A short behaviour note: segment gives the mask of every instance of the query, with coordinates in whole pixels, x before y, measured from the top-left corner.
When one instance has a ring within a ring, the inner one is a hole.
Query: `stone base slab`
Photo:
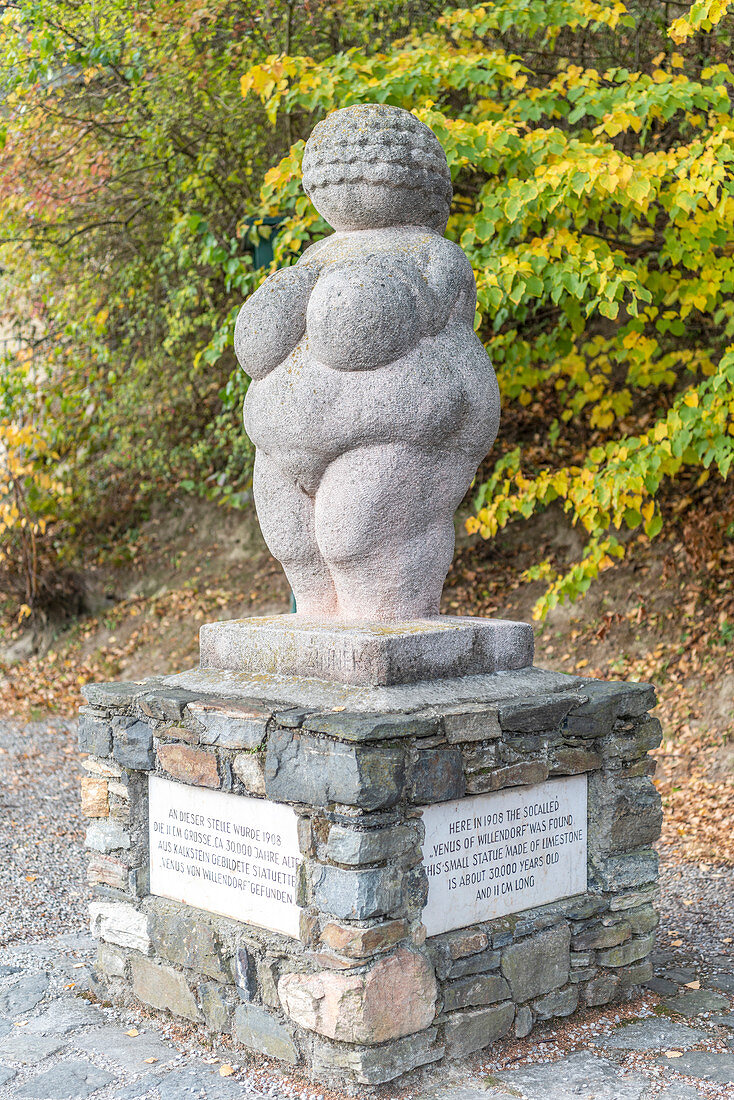
[[[385,686],[522,669],[532,666],[534,648],[532,626],[524,622],[448,616],[393,624],[369,623],[364,624],[323,622],[291,614],[217,622],[203,625],[200,632],[200,668],[254,674],[285,675],[358,685]]]

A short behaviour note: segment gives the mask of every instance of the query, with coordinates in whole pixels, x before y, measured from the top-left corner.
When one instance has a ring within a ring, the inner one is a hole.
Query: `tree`
[[[274,126],[284,112],[305,131],[333,108],[374,99],[410,109],[435,130],[446,149],[456,192],[449,232],[469,254],[478,282],[477,325],[497,370],[505,402],[527,408],[534,420],[521,444],[502,453],[478,488],[467,529],[488,538],[514,519],[530,516],[557,500],[587,535],[582,557],[559,575],[548,561],[538,561],[526,576],[548,582],[535,612],[542,616],[560,600],[583,594],[594,577],[626,553],[625,529],[656,537],[663,527],[662,490],[685,475],[728,477],[734,455],[734,200],[731,52],[734,22],[725,0],[701,0],[667,24],[669,12],[687,5],[613,0],[491,0],[483,5],[450,7],[428,28],[374,55],[355,47],[324,59],[283,54],[247,68],[241,79],[246,104],[259,99]],[[327,231],[298,186],[302,140],[266,175],[261,200],[265,212],[291,211],[279,237],[276,263],[291,263],[306,243]],[[532,442],[543,432],[552,448]]]
[[[9,347],[0,370],[1,435],[8,439],[20,421],[39,443],[23,457],[26,487],[43,491],[45,568],[79,556],[84,541],[110,542],[152,497],[183,488],[199,489],[237,507],[249,500],[250,450],[240,420],[246,381],[236,370],[231,334],[236,310],[262,276],[254,267],[252,250],[264,174],[300,134],[285,111],[273,126],[258,100],[243,103],[239,88],[240,71],[267,56],[303,52],[321,59],[352,45],[378,49],[422,17],[420,4],[395,0],[379,8],[365,2],[212,0],[82,4],[67,0],[21,0],[0,5],[0,297],[5,315],[22,320],[21,339]],[[2,531],[6,568],[19,584],[22,540],[19,516]],[[20,405],[16,380],[24,360],[32,360],[33,369],[25,372]],[[43,583],[29,598],[33,609],[42,601]],[[45,483],[49,461],[58,468],[51,482]]]

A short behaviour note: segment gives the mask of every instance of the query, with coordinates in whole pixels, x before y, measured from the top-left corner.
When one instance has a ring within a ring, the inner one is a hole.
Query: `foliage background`
[[[467,250],[478,281],[477,327],[497,368],[506,411],[501,441],[480,474],[467,529],[485,537],[558,501],[585,536],[578,558],[562,569],[550,558],[535,561],[525,575],[547,583],[536,613],[576,595],[632,546],[672,528],[707,478],[726,479],[734,456],[734,200],[731,54],[734,22],[725,0],[698,0],[693,5],[655,0],[501,0],[483,5],[332,3],[108,3],[98,10],[60,0],[23,0],[0,8],[0,263],[4,310],[11,325],[0,387],[0,521],[6,585],[26,614],[46,611],[74,595],[74,572],[90,546],[104,551],[152,499],[178,491],[202,492],[236,508],[249,504],[250,457],[239,414],[247,380],[235,369],[230,341],[236,309],[268,271],[254,269],[251,250],[261,217],[285,217],[277,236],[275,264],[293,263],[304,245],[328,231],[300,190],[299,165],[305,137],[324,113],[351,103],[378,100],[408,108],[432,126],[447,150],[456,196],[448,233]],[[717,554],[725,554],[734,534],[734,509],[728,503],[707,516]]]

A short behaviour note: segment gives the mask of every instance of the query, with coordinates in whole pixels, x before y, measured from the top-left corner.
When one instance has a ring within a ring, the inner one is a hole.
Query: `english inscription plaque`
[[[585,775],[551,780],[531,787],[517,788],[423,807],[423,816],[426,832],[423,853],[429,886],[428,901],[422,918],[430,936],[537,906],[585,891],[587,883],[587,779]]]
[[[150,893],[293,936],[298,938],[300,910],[295,900],[300,856],[296,814],[290,807],[266,800],[184,785],[153,775],[149,777]]]

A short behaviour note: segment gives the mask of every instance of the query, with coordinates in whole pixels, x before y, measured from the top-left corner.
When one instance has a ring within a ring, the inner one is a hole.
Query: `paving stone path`
[[[168,1036],[173,1026],[164,1017],[121,1010],[95,1002],[90,992],[94,940],[85,935],[69,935],[30,944],[16,944],[0,951],[0,1100],[204,1100],[263,1100],[272,1096],[296,1100],[335,1100],[337,1094],[279,1072],[275,1066],[244,1058],[230,1047],[216,1050],[196,1028],[188,1039],[180,1028],[176,1043]],[[695,968],[669,966],[663,952],[653,987],[664,981],[665,1000],[650,995],[637,1006],[638,1019],[627,1009],[612,1008],[595,1016],[593,1025],[567,1023],[577,1048],[569,1053],[550,1027],[524,1046],[516,1067],[497,1068],[489,1059],[498,1054],[497,1048],[473,1059],[472,1063],[418,1073],[403,1089],[388,1086],[376,1091],[381,1100],[674,1100],[723,1100],[734,1095],[734,956],[720,957],[714,970],[698,979]],[[686,989],[686,985],[701,980],[701,989]]]

